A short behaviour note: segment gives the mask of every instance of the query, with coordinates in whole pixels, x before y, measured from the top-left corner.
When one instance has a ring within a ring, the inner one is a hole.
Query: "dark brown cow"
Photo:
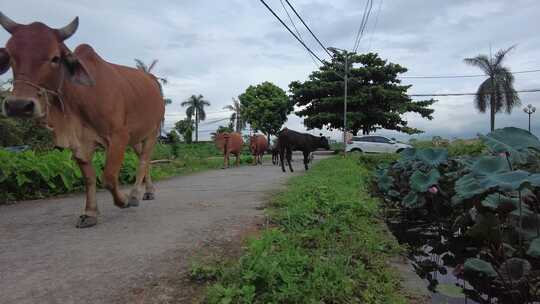
[[[280,161],[283,172],[286,172],[284,163],[284,159],[286,158],[290,171],[293,172],[291,161],[292,159],[292,151],[303,151],[305,170],[308,170],[308,164],[312,158],[312,152],[317,150],[318,148],[322,148],[328,150],[330,149],[328,141],[326,137],[322,136],[322,134],[318,137],[310,134],[298,132],[285,128],[278,133],[278,144],[280,156]]]
[[[230,133],[226,132],[216,134],[215,142],[217,147],[223,152],[224,156],[224,164],[223,169],[230,167],[229,166],[229,155],[232,154],[236,156],[236,166],[240,166],[240,156],[243,144],[243,140],[241,134],[234,132]]]
[[[11,67],[13,71],[13,90],[2,104],[3,113],[8,116],[37,119],[46,127],[53,131],[55,144],[60,147],[71,149],[84,177],[86,188],[86,205],[85,210],[78,220],[77,227],[82,228],[93,226],[97,223],[96,174],[91,162],[93,153],[99,145],[106,149],[106,162],[103,177],[105,187],[111,192],[116,206],[124,208],[138,205],[140,199],[154,199],[154,191],[149,172],[149,162],[161,121],[164,115],[164,105],[158,84],[154,76],[135,69],[106,62],[89,45],[81,44],[72,53],[63,42],[74,34],[78,26],[78,17],[62,29],[53,29],[42,23],[36,22],[26,25],[18,24],[0,13],[0,24],[12,35],[4,48],[0,48],[0,74],[4,73]],[[140,160],[133,189],[127,198],[119,189],[118,176],[127,146],[133,146]]]
[[[256,134],[257,135],[250,136],[250,149],[254,159],[253,165],[262,164],[262,159],[264,154],[268,148],[268,142],[265,136],[264,135]]]

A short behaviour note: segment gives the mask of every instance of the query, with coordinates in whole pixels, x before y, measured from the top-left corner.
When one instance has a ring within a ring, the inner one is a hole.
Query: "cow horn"
[[[58,34],[61,41],[63,41],[67,39],[73,35],[76,31],[78,27],[79,21],[78,17],[76,17],[71,23],[62,28],[56,30]]]
[[[17,23],[6,16],[1,12],[0,13],[0,23],[5,30],[11,34],[13,33],[16,27],[20,26],[21,25]]]

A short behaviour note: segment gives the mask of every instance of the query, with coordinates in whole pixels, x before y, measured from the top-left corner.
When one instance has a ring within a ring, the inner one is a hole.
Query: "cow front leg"
[[[76,161],[79,166],[84,179],[85,184],[86,196],[86,200],[84,213],[80,216],[78,221],[76,225],[77,228],[86,228],[91,227],[97,224],[97,212],[98,214],[96,195],[96,174],[95,170],[92,166],[91,161],[87,160],[77,159],[76,157]]]
[[[303,159],[304,157],[303,163],[304,161],[305,170],[308,170],[308,166],[310,154],[309,152],[303,152]]]
[[[292,160],[292,151],[291,149],[287,149],[286,156],[287,161],[290,171],[290,172],[294,172],[291,162]]]
[[[239,152],[235,154],[236,158],[236,166],[239,167],[240,165],[240,152]]]
[[[121,166],[124,158],[124,154],[126,149],[126,144],[127,140],[113,140],[111,145],[107,148],[106,155],[106,162],[103,175],[104,187],[112,194],[115,205],[120,208],[124,208],[129,207],[126,197],[120,190],[118,179]]]
[[[151,155],[156,139],[152,137],[143,142],[138,154],[139,158],[139,164],[136,175],[136,180],[133,188],[129,196],[128,202],[128,206],[133,206],[134,207],[138,206],[140,201],[143,197],[142,198],[143,190],[143,183],[146,176],[149,172],[149,165]]]
[[[224,158],[223,165],[222,169],[224,169],[228,168],[229,160],[229,155],[228,151],[225,151],[224,154]]]

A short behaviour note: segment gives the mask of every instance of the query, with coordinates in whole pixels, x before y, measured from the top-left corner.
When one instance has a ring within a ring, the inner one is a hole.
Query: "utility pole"
[[[527,115],[528,113],[528,130],[530,134],[531,132],[531,115],[536,112],[536,108],[530,104],[523,108],[523,110]]]
[[[347,133],[347,107],[348,89],[348,85],[349,63],[349,56],[355,52],[349,52],[345,50],[333,47],[329,47],[328,50],[329,50],[336,55],[339,53],[343,53],[344,57],[344,75],[340,75],[338,72],[334,72],[344,80],[344,107],[343,118],[344,124],[343,131],[344,153],[346,156]]]

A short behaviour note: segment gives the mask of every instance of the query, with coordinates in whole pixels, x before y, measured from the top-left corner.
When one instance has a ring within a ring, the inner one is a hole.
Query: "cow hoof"
[[[139,200],[135,197],[130,197],[128,201],[128,203],[126,207],[138,207],[139,205]]]
[[[77,228],[88,228],[96,225],[97,223],[97,217],[89,216],[85,215],[81,215],[78,220],[76,227]]]
[[[154,193],[149,192],[145,192],[147,193],[144,193],[143,198],[143,200],[154,200],[155,198],[155,197]]]

